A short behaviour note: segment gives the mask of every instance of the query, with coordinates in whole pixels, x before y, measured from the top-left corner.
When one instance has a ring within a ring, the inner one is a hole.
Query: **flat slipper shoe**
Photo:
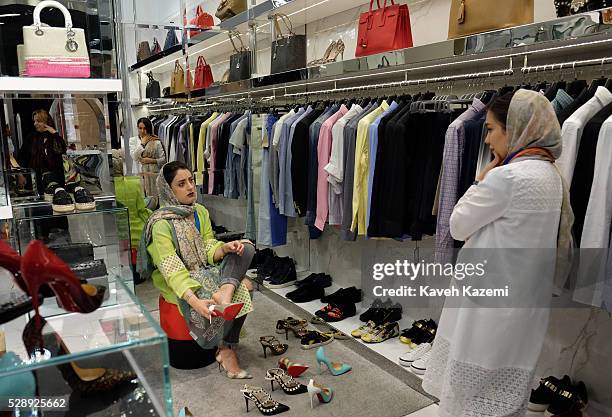
[[[325,335],[317,331],[310,331],[301,338],[301,348],[305,350],[316,348],[331,343],[333,340],[333,338]]]

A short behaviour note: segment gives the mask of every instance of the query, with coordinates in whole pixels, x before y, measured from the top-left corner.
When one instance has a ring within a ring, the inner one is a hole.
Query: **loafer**
[[[305,285],[287,294],[286,297],[296,303],[303,303],[313,301],[319,299],[325,295],[325,291],[323,287],[312,285]]]

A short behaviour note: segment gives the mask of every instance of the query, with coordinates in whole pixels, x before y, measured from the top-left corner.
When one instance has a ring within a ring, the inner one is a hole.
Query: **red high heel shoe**
[[[243,307],[244,303],[234,303],[230,304],[224,304],[210,305],[209,310],[211,313],[211,317],[222,317],[224,320],[229,321],[234,320]]]
[[[106,288],[89,284],[81,284],[81,282],[67,265],[40,241],[34,240],[29,243],[21,260],[21,275],[32,298],[35,309],[38,316],[38,306],[39,288],[46,283],[55,294],[59,305],[65,310],[70,312],[89,313],[95,311],[102,303]]]
[[[28,289],[22,277],[20,272],[21,260],[21,256],[7,243],[3,240],[0,240],[0,266],[6,269],[13,274],[16,282],[20,289],[28,294]]]

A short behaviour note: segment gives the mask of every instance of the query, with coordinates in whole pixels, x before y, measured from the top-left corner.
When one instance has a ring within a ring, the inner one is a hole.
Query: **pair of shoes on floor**
[[[76,187],[74,190],[74,200],[65,188],[61,187],[55,188],[52,200],[52,208],[55,213],[66,213],[74,211],[74,210],[85,211],[95,210],[96,206],[95,200],[89,192],[84,187]]]
[[[378,325],[373,321],[369,321],[366,325],[361,326],[351,332],[351,335],[356,338],[360,338],[364,343],[381,343],[385,341],[399,336],[399,325],[397,322],[393,321],[386,322]]]
[[[397,321],[401,320],[403,309],[400,303],[396,303],[394,304],[390,298],[383,302],[379,299],[375,299],[369,309],[360,315],[359,319],[363,322],[367,322],[372,321],[379,324],[389,321]]]
[[[325,296],[325,292],[324,288],[331,286],[332,281],[331,276],[323,273],[315,273],[310,275],[306,278],[295,283],[298,289],[290,292],[286,295],[287,298],[296,303],[303,303],[313,301],[321,298]]]
[[[260,339],[260,343],[262,347],[264,354],[264,358],[267,358],[267,349],[269,349],[272,354],[276,356],[284,354],[287,350],[289,346],[287,344],[283,344],[278,341],[275,336],[261,336]]]
[[[541,412],[545,410],[545,416],[549,417],[553,416],[574,417],[582,416],[582,411],[586,406],[588,402],[588,396],[585,384],[581,381],[573,385],[570,377],[566,375],[561,379],[551,376],[541,379],[540,384],[537,389],[532,390],[528,406],[529,411]]]
[[[269,248],[263,249],[257,249],[249,267],[249,269],[258,269],[262,267],[269,258],[274,258],[276,255],[273,250]]]
[[[300,341],[301,349],[308,350],[320,347],[325,345],[331,343],[334,339],[333,335],[327,334],[317,331],[306,331],[306,333],[301,337]]]
[[[411,349],[399,357],[399,362],[401,366],[407,367],[411,367],[414,362],[420,360],[426,354],[430,351],[432,347],[432,343],[422,343],[417,346],[413,349]],[[426,366],[421,365],[416,367],[416,369],[426,369]]]
[[[423,319],[414,322],[411,328],[403,330],[400,336],[400,341],[403,343],[408,345],[412,348],[414,348],[418,345],[424,343],[432,343],[435,338],[437,330],[437,325],[435,321],[431,319]]]
[[[268,281],[263,284],[268,288],[273,289],[284,288],[292,285],[296,282],[297,278],[295,262],[291,257],[287,257],[285,258],[276,258],[277,260],[269,276],[264,280]]]

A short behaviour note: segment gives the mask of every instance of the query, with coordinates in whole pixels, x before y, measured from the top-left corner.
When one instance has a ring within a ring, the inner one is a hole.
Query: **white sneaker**
[[[411,365],[411,369],[415,374],[422,375],[424,374],[426,370],[431,356],[432,350],[430,349],[429,351],[425,353],[422,357],[417,360],[414,361]]]
[[[430,343],[424,343],[417,345],[417,347],[407,352],[399,357],[399,361],[400,365],[404,366],[409,367],[411,366],[413,362],[419,359],[428,352],[429,352],[432,346]]]

